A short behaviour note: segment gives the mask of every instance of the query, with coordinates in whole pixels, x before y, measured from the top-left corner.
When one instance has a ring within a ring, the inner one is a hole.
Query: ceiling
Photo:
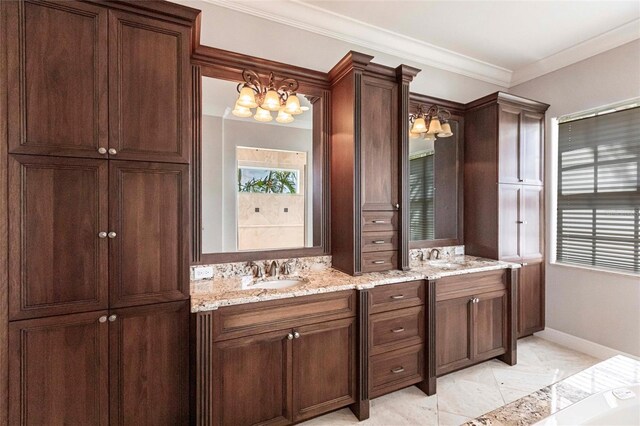
[[[271,0],[251,1],[207,0],[212,3],[412,60],[421,63],[509,87],[571,64],[631,41],[640,38],[640,1],[355,1]]]

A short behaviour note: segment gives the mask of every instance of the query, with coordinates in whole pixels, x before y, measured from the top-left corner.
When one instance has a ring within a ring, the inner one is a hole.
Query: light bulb
[[[247,108],[255,108],[258,106],[256,102],[254,90],[247,86],[244,86],[241,90],[237,101],[237,105]]]
[[[425,118],[419,117],[417,118],[416,118],[411,129],[411,132],[416,133],[423,133],[427,132],[427,130],[426,123],[424,119]]]
[[[285,123],[290,123],[294,121],[294,117],[292,115],[285,111],[285,108],[281,108],[276,118],[276,122],[287,124]]]
[[[432,134],[436,134],[442,132],[442,129],[441,124],[438,118],[437,117],[433,117],[430,122],[429,126],[428,133]]]
[[[450,125],[448,122],[444,122],[441,126],[442,130],[437,134],[439,138],[440,137],[449,137],[453,135]]]
[[[235,116],[244,118],[249,117],[253,114],[252,113],[250,109],[246,107],[240,106],[240,105],[236,103],[236,104],[233,110],[232,109],[232,114]]]
[[[280,108],[280,98],[278,94],[275,90],[271,89],[267,91],[267,92],[262,103],[261,108],[271,111],[278,111]]]
[[[285,109],[288,114],[295,115],[301,114],[303,112],[300,105],[300,101],[297,95],[293,94],[287,98]]]
[[[254,116],[254,119],[260,122],[269,122],[273,120],[273,118],[270,112],[260,107],[258,107]]]

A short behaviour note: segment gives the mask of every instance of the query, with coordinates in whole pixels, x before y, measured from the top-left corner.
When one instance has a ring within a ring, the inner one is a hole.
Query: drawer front
[[[356,314],[356,290],[349,290],[315,295],[252,303],[223,307],[213,312],[214,318],[214,341],[218,341],[284,329],[331,320],[352,317]]]
[[[436,300],[438,301],[476,295],[487,292],[495,291],[506,290],[506,272],[511,270],[500,270],[468,274],[441,278],[436,285]]]
[[[424,377],[424,356],[423,345],[416,345],[414,346],[374,356],[371,359],[370,370],[371,368],[370,379],[371,386],[370,393],[370,397],[373,398],[381,395],[422,381]]]
[[[424,338],[424,309],[422,305],[416,307],[390,311],[371,315],[369,323],[371,349],[370,354],[375,355],[397,349],[403,347],[415,345],[422,343]]]
[[[412,281],[394,284],[379,286],[370,290],[370,304],[369,308],[370,313],[375,313],[404,308],[421,305],[424,305],[425,295],[425,287],[423,279],[422,280]]]
[[[397,212],[393,211],[362,211],[362,232],[379,231],[392,231],[397,230]]]
[[[380,232],[366,232],[362,233],[362,252],[371,252],[386,251],[397,250],[397,231],[382,231]]]
[[[361,269],[363,273],[385,271],[397,268],[397,251],[383,251],[379,252],[362,253],[362,265]]]

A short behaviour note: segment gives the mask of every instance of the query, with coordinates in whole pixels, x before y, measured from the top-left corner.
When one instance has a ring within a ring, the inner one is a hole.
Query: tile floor
[[[370,418],[360,424],[349,409],[343,409],[303,423],[306,426],[378,425],[382,426],[419,425],[458,425],[556,382],[596,364],[600,360],[555,344],[540,338],[534,336],[518,340],[518,365],[511,367],[497,360],[492,360],[445,376],[437,380],[437,395],[428,397],[414,386],[381,397],[371,401]]]

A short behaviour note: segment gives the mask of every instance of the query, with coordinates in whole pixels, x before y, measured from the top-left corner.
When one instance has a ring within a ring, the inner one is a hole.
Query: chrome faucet
[[[249,262],[248,266],[253,269],[253,273],[255,278],[262,278],[264,275],[264,270],[263,266],[260,265],[252,261],[253,262]]]
[[[278,276],[279,266],[277,261],[275,260],[273,260],[270,264],[270,265],[267,272],[269,276],[273,277],[277,277]]]
[[[425,251],[421,250],[420,253],[420,258],[421,262],[424,262],[425,260]]]
[[[290,259],[286,261],[281,265],[281,271],[283,275],[290,275],[295,265],[295,261],[292,259]]]
[[[433,248],[435,249],[431,249],[429,253],[429,257],[430,261],[432,259],[439,259],[440,257],[440,251],[441,250]],[[435,253],[435,258],[434,257],[434,251]]]

